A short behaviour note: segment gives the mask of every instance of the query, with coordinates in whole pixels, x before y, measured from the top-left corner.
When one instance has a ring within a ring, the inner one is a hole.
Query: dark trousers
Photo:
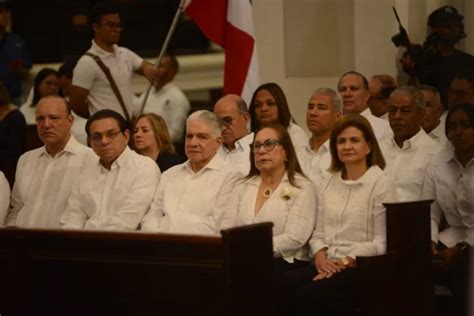
[[[316,274],[316,268],[311,264],[312,273],[312,277],[303,284],[298,287],[289,294],[291,305],[287,310],[292,310],[294,314],[302,313],[306,310],[311,310],[318,315],[352,315],[356,313],[360,302],[360,274],[357,268],[349,268],[336,274],[330,278],[317,281],[311,280]]]

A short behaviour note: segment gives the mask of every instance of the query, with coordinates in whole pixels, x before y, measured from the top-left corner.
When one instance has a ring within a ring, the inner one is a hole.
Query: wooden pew
[[[384,204],[387,210],[387,255],[372,257],[357,258],[358,265],[361,270],[362,294],[364,298],[361,308],[361,315],[408,316],[433,316],[433,286],[431,266],[430,206],[432,199],[423,201]]]
[[[263,223],[223,230],[221,237],[161,234],[40,230],[0,229],[0,268],[3,274],[0,289],[0,315],[207,315],[273,315],[272,280],[272,223]]]

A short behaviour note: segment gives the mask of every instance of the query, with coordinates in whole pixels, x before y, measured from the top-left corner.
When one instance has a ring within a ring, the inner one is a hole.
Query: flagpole
[[[171,37],[173,34],[181,14],[184,10],[184,6],[187,0],[181,0],[178,8],[176,12],[170,28],[165,39],[165,40],[158,57],[155,63],[155,66],[158,67],[162,57],[166,51],[170,41]],[[141,105],[138,115],[140,115],[143,113],[145,106],[147,100],[152,87],[152,83],[150,82],[147,89],[145,93],[145,96]]]

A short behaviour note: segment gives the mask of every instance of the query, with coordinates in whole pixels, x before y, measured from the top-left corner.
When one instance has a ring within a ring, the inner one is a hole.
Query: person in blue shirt
[[[0,0],[0,80],[4,82],[13,103],[20,107],[22,100],[22,81],[27,77],[32,66],[31,54],[24,40],[16,34],[6,31],[10,21],[10,8],[9,3],[5,0]]]

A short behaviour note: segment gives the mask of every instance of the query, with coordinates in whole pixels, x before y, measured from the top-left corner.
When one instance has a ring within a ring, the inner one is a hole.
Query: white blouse
[[[455,157],[453,147],[449,147],[437,155],[428,166],[425,183],[423,189],[423,197],[429,199],[435,200],[431,206],[431,239],[436,242],[440,241],[449,247],[453,247],[457,242],[465,241],[471,245],[474,245],[474,159],[471,159],[464,168]],[[444,216],[448,224],[447,228],[439,233],[439,225],[441,220],[441,216]]]
[[[295,175],[296,187],[290,184],[287,174],[285,174],[280,183],[267,201],[266,200],[256,215],[255,212],[255,205],[261,180],[261,176],[256,176],[252,178],[241,180],[236,187],[228,207],[229,211],[222,224],[222,228],[265,222],[271,222],[274,224],[273,229],[273,249],[275,257],[282,257],[288,262],[292,263],[295,258],[301,260],[309,260],[308,251],[308,241],[314,228],[317,211],[316,207],[317,203],[317,194],[316,189],[313,183],[299,174]]]
[[[386,210],[382,203],[397,201],[394,187],[389,179],[378,166],[371,166],[362,177],[354,181],[342,179],[341,172],[336,172],[329,178],[326,186],[320,195],[318,206],[318,215],[316,228],[310,241],[310,246],[313,254],[326,247],[328,248],[327,254],[329,258],[339,259],[348,256],[354,259],[358,256],[370,256],[384,254],[386,250]]]

